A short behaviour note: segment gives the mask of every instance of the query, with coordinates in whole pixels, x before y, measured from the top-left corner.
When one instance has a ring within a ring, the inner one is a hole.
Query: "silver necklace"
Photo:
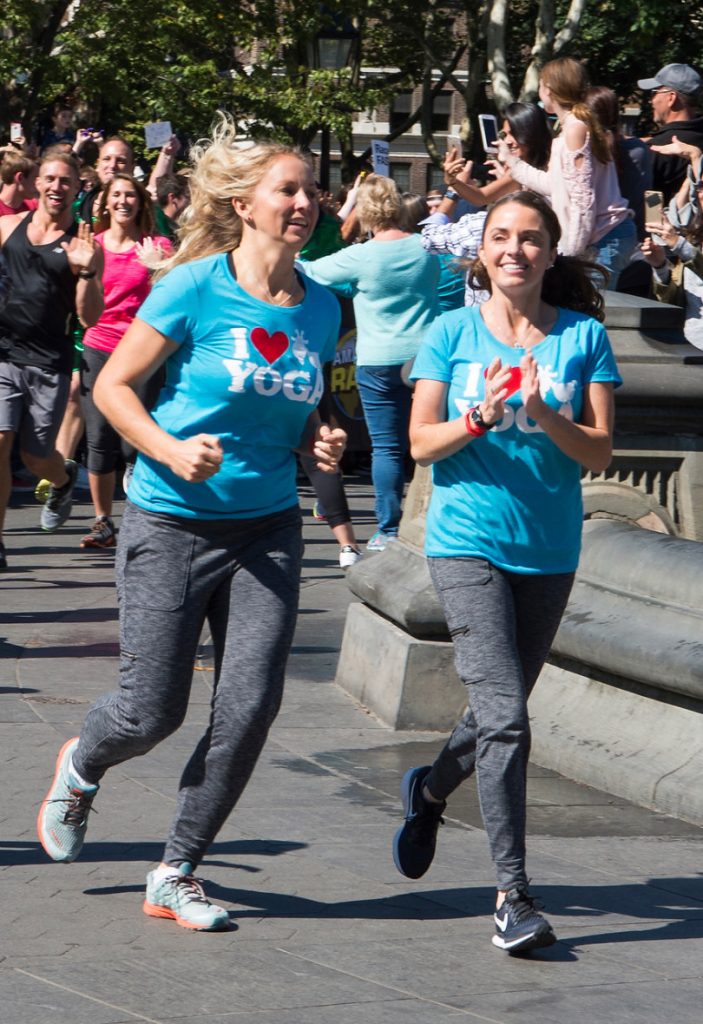
[[[296,279],[295,285],[286,292],[282,289],[284,296],[280,301],[276,299],[267,287],[265,288],[257,282],[255,284],[256,289],[262,294],[264,294],[270,303],[276,306],[281,307],[295,304],[294,293],[300,289]]]

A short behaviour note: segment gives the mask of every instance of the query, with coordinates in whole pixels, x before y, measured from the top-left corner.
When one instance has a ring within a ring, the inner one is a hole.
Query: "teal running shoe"
[[[87,828],[87,820],[98,785],[81,786],[71,774],[70,769],[72,754],[78,744],[78,736],[63,744],[57,759],[55,775],[51,787],[40,807],[37,820],[37,831],[41,844],[52,860],[66,863],[74,861],[81,851]]]
[[[155,879],[156,872],[150,872],[147,876],[146,897],[143,906],[144,912],[149,916],[174,920],[182,927],[194,930],[213,931],[230,929],[230,920],[227,910],[210,902],[207,898],[201,885],[193,876],[190,863],[181,863],[177,874],[170,875],[160,880]]]

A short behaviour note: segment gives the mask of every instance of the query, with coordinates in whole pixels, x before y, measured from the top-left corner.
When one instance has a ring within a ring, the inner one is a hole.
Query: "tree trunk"
[[[505,53],[505,32],[509,0],[492,0],[489,13],[486,37],[487,64],[491,79],[494,101],[500,111],[515,99],[508,74]]]
[[[555,36],[555,19],[554,0],[540,0],[540,4],[535,29],[535,40],[532,50],[532,59],[526,70],[520,93],[520,100],[532,100],[537,96],[540,70],[548,60],[557,57],[566,46],[576,36],[588,0],[572,0],[561,29]]]

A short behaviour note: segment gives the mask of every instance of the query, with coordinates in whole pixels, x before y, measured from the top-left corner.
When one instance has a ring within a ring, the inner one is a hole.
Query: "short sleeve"
[[[605,329],[599,322],[593,320],[593,327],[591,335],[591,343],[585,368],[585,379],[586,383],[597,382],[613,382],[617,388],[622,384],[622,379],[619,373],[609,338]]]
[[[138,311],[138,318],[177,344],[181,344],[192,336],[194,325],[198,315],[199,295],[197,284],[190,269],[186,264],[174,268],[155,283],[150,293]]]
[[[422,342],[415,358],[410,376],[410,380],[428,379],[448,383],[451,379],[451,369],[448,356],[448,350],[449,340],[444,316],[439,316],[432,324]]]

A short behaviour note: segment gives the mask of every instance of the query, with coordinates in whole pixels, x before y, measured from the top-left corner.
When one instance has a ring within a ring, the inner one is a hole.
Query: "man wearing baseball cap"
[[[651,145],[659,146],[671,142],[674,137],[703,149],[703,117],[697,115],[698,100],[703,84],[701,76],[687,64],[673,63],[662,67],[653,78],[639,80],[637,84],[640,89],[650,92],[653,120],[658,127],[648,140]],[[680,186],[686,175],[688,162],[680,157],[652,152],[653,180],[652,189],[662,191],[667,202]]]

